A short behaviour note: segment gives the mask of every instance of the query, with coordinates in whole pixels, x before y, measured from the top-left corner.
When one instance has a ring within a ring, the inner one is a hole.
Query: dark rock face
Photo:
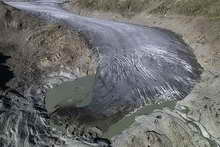
[[[13,72],[11,71],[10,70],[8,66],[4,65],[6,62],[8,58],[11,58],[8,56],[4,56],[4,55],[0,53],[0,69],[1,73],[0,82],[1,80],[0,85],[0,87],[3,89],[7,87],[6,84],[9,80],[13,78]]]

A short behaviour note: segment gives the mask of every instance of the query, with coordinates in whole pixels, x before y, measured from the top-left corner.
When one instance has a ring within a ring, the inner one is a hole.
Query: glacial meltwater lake
[[[56,110],[57,107],[61,107],[72,106],[82,107],[87,105],[91,102],[92,96],[92,92],[95,82],[95,77],[94,75],[92,76],[88,76],[77,79],[73,81],[64,82],[60,85],[56,87],[49,90],[47,94],[46,102],[49,113],[51,113]],[[167,102],[162,102],[159,104],[150,104],[143,107],[139,109],[135,112],[129,114],[117,122],[111,125],[103,135],[104,137],[109,138],[113,137],[113,136],[118,134],[127,128],[135,121],[135,117],[152,113],[154,110],[158,109],[162,109],[166,107],[167,107],[173,110],[176,105],[176,101],[165,101]]]
[[[46,98],[46,106],[48,110],[49,113],[53,112],[58,107],[67,106],[72,105],[70,106],[82,107],[88,105],[91,101],[91,96],[92,92],[95,82],[95,76],[93,75],[89,76],[83,77],[77,79],[73,81],[70,81],[64,82],[58,86],[54,88],[48,90]]]

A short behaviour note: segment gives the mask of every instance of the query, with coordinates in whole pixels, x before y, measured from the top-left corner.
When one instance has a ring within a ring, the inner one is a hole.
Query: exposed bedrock
[[[89,147],[93,146],[100,147],[108,147],[111,143],[107,140],[96,137],[92,137],[78,136],[79,137],[68,136],[62,132],[57,131],[57,130],[52,128],[49,124],[49,117],[46,109],[41,97],[24,97],[15,91],[10,90],[6,91],[0,91],[0,134],[0,146],[3,147]]]

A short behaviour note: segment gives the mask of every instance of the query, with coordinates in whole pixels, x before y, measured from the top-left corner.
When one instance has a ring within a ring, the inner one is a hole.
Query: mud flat
[[[170,108],[172,110],[174,109],[176,105],[176,101],[170,101],[168,102],[163,102],[160,104],[151,104],[144,106],[141,108],[140,108],[134,112],[127,115],[124,118],[120,120],[116,123],[111,125],[106,132],[104,132],[103,136],[109,138],[113,137],[114,136],[118,135],[128,128],[135,122],[135,118],[138,116],[143,115],[147,115],[151,114],[154,110],[157,110],[162,109],[166,107],[166,108]]]

